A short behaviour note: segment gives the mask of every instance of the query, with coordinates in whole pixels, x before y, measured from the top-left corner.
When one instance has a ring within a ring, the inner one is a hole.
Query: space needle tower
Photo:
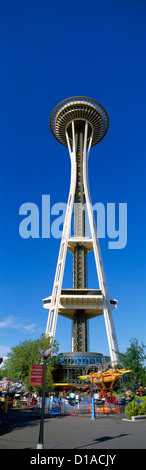
[[[94,100],[86,97],[79,96],[66,99],[57,105],[51,114],[50,125],[52,133],[59,143],[68,148],[71,162],[71,173],[69,194],[64,223],[53,288],[51,296],[44,299],[44,308],[49,310],[47,325],[46,330],[46,335],[51,337],[54,341],[56,330],[58,314],[64,316],[72,321],[72,353],[77,354],[81,353],[85,355],[89,350],[89,320],[96,317],[103,315],[104,317],[110,356],[112,363],[118,363],[118,347],[113,319],[112,310],[117,307],[117,301],[109,296],[100,248],[89,190],[88,175],[88,160],[91,147],[99,143],[105,136],[108,130],[109,124],[109,119],[107,113],[101,104]],[[87,282],[87,256],[92,250],[94,251],[95,263],[99,288],[95,289],[88,289]],[[62,286],[67,250],[73,255],[73,284],[72,288],[63,289]],[[86,236],[85,211],[87,215],[90,229],[90,237]],[[73,236],[70,236],[71,229],[72,213],[74,223]],[[98,327],[94,335],[99,335]]]

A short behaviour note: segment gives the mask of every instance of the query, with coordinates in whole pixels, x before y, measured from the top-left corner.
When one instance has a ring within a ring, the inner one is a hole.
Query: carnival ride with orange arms
[[[112,392],[115,390],[118,383],[123,374],[131,372],[131,370],[127,370],[123,368],[122,369],[110,367],[109,363],[103,367],[99,364],[95,365],[98,369],[98,371],[96,372],[91,372],[88,374],[82,376],[78,376],[79,379],[84,381],[89,380],[92,384],[92,385],[96,386],[99,392],[99,394],[102,398],[105,397],[107,402],[110,403],[116,403],[115,397],[114,397]]]

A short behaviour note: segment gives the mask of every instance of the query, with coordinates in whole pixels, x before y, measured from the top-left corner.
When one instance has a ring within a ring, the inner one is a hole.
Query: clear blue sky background
[[[124,352],[129,345],[130,338],[135,337],[146,343],[145,297],[146,289],[146,263],[145,242],[146,222],[145,218],[146,154],[146,112],[146,5],[144,0],[102,0],[76,0],[72,1],[28,0],[16,1],[0,0],[0,88],[1,92],[0,107],[0,201],[1,206],[0,217],[1,221],[0,240],[0,356],[5,355],[11,347],[26,339],[35,339],[45,332],[48,312],[42,308],[42,299],[51,294],[60,241],[53,238],[41,239],[41,204],[42,194],[51,194],[51,204],[67,201],[70,175],[70,163],[67,149],[59,144],[52,136],[49,126],[50,115],[55,106],[65,98],[78,95],[88,96],[100,102],[109,113],[110,125],[106,138],[97,146],[91,150],[89,162],[89,177],[92,202],[115,203],[126,202],[128,206],[128,245],[122,250],[109,250],[107,237],[101,241],[101,247],[106,276],[110,295],[118,300],[118,310],[113,314],[120,351]],[[33,202],[38,205],[40,213],[40,239],[22,239],[19,234],[19,225],[22,218],[19,214],[19,206],[25,202]],[[104,317],[90,321],[90,350],[109,354],[104,321]],[[56,338],[59,342],[61,351],[69,351],[71,347],[71,323],[59,316]],[[89,287],[97,288],[97,280],[92,253],[88,259],[89,269]],[[71,255],[68,255],[63,287],[71,287],[72,281]]]

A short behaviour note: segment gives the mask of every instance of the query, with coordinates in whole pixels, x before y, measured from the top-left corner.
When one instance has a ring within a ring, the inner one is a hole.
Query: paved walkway
[[[44,449],[79,449],[83,450],[90,449],[146,449],[146,420],[133,422],[123,421],[121,415],[116,416],[98,417],[94,420],[87,416],[65,416],[52,419],[45,419],[44,424]],[[0,436],[0,449],[36,449],[38,440],[40,419],[37,417],[33,417],[29,411],[15,410],[12,409],[8,411],[7,415],[0,415],[0,421],[2,421]]]

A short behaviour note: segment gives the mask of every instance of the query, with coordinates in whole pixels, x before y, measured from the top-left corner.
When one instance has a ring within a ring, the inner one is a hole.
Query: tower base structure
[[[103,139],[107,132],[109,124],[108,116],[104,108],[94,100],[83,97],[74,97],[66,100],[59,104],[54,110],[51,116],[50,123],[52,132],[55,138],[62,144],[68,147],[71,164],[71,177],[69,194],[61,241],[53,288],[52,295],[44,299],[44,306],[49,312],[46,330],[46,334],[54,341],[58,314],[64,316],[72,321],[72,354],[77,354],[77,358],[83,358],[82,354],[89,352],[88,329],[88,324],[90,319],[103,315],[104,317],[111,361],[114,363],[118,363],[118,347],[114,325],[113,321],[112,310],[117,308],[117,301],[109,297],[103,264],[89,190],[88,175],[88,160],[91,147],[97,144]],[[92,250],[94,251],[95,263],[99,287],[98,289],[88,289],[86,272],[87,272],[86,260],[87,256]],[[62,286],[67,250],[73,255],[73,289],[63,289]],[[90,228],[91,238],[86,236],[85,224],[85,204]],[[74,210],[74,234],[70,239],[71,222],[73,210]]]
[[[67,383],[77,384],[79,383],[80,385],[80,380],[77,376],[84,375],[86,367],[91,365],[93,371],[95,365],[95,371],[97,370],[96,365],[100,363],[102,367],[103,365],[110,362],[110,357],[97,352],[86,352],[82,353],[76,352],[67,352],[59,355],[60,362],[62,369],[62,374],[61,381]]]

